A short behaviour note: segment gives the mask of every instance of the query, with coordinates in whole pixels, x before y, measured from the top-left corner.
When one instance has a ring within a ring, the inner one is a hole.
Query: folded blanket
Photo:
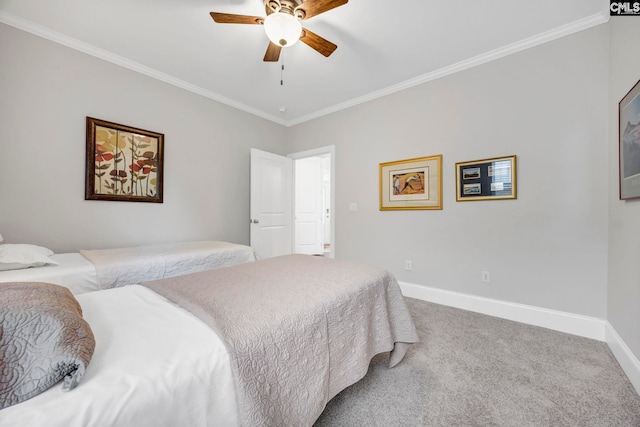
[[[68,390],[75,388],[82,378],[92,357],[95,346],[95,339],[87,322],[83,320],[80,305],[67,288],[47,283],[15,283],[0,283],[0,409],[22,402],[39,394],[64,379],[63,389]]]

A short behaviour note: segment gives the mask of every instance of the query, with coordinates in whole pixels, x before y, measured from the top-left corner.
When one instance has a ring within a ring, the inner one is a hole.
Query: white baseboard
[[[606,321],[606,341],[614,356],[629,379],[638,394],[640,395],[640,361],[635,356],[610,323]]]
[[[601,319],[537,307],[476,296],[403,282],[399,282],[403,295],[408,297],[507,319],[584,337],[606,342],[613,354],[638,394],[640,394],[640,362],[618,334],[610,323]]]
[[[607,341],[607,335],[605,331],[605,320],[587,316],[521,304],[492,299],[403,282],[399,282],[403,295],[408,297],[480,313],[576,335],[601,341]]]

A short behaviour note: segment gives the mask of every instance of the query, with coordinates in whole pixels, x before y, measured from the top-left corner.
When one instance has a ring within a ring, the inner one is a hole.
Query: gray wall
[[[249,243],[249,148],[254,147],[282,154],[286,128],[123,68],[10,27],[0,23],[0,197],[0,231],[8,242],[41,244],[57,252],[76,251],[82,248],[96,248],[193,239],[215,239],[243,243]],[[84,201],[85,147],[85,116],[97,118],[162,133],[165,137],[164,204]]]
[[[629,229],[640,203],[618,202],[615,134],[608,122],[616,102],[637,78],[638,60],[629,58],[615,40],[638,39],[637,28],[629,19],[627,25],[612,25],[611,88],[609,84],[609,25],[604,25],[288,129],[4,25],[0,27],[0,231],[10,241],[42,244],[59,252],[153,242],[208,238],[248,243],[249,148],[254,147],[282,154],[334,144],[336,148],[336,257],[359,260],[387,267],[402,281],[602,318],[607,317],[607,278],[609,282],[609,318],[638,355],[640,346],[630,326],[637,323],[637,270],[632,243],[639,227]],[[84,201],[85,115],[165,133],[166,141],[164,204]],[[443,153],[443,211],[382,211],[378,210],[378,164],[382,162]],[[454,162],[517,154],[518,158],[519,200],[456,203]],[[480,283],[480,270],[491,271],[491,284]],[[414,261],[411,273],[403,270],[405,258]],[[358,202],[358,212],[347,212],[350,202]],[[609,181],[601,179],[608,167]]]
[[[290,151],[299,151],[330,144],[336,145],[336,258],[364,261],[387,268],[401,281],[491,298],[570,312],[603,319],[606,315],[607,271],[608,182],[605,178],[608,150],[608,26],[603,25],[383,98],[295,126],[288,132]],[[443,154],[443,211],[379,211],[378,163],[437,154]],[[517,154],[518,158],[518,199],[505,201],[455,202],[455,162]],[[491,284],[480,283],[482,269],[491,272]],[[413,261],[413,271],[404,271],[404,259]],[[358,202],[358,212],[348,212],[349,202]]]
[[[638,42],[640,38],[640,26],[637,19],[625,19],[625,17],[615,17],[610,20],[611,33],[610,68],[610,110],[609,179],[609,251],[608,318],[609,322],[634,354],[636,359],[640,359],[640,336],[639,332],[640,320],[640,248],[638,244],[640,240],[640,200],[619,201],[618,166],[618,103],[640,78],[640,57],[638,53]]]

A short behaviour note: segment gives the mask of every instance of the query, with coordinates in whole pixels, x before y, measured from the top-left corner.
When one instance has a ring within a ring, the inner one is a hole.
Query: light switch
[[[353,202],[349,204],[349,211],[356,211],[358,210],[358,206],[357,203],[353,203]]]

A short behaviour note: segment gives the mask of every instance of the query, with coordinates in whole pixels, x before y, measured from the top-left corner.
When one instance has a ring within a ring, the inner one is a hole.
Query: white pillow
[[[44,247],[27,244],[2,244],[0,247],[0,271],[9,270],[23,269],[31,267],[39,267],[49,264],[56,265],[58,263],[48,257],[54,252]]]

